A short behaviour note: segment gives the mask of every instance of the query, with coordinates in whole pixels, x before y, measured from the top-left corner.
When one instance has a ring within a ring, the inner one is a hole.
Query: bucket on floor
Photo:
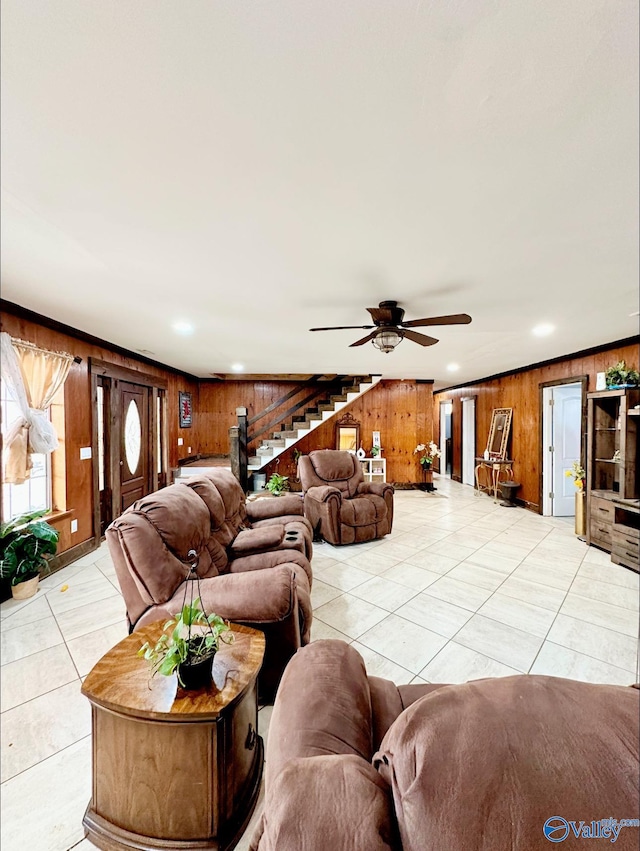
[[[266,474],[254,473],[252,478],[253,490],[255,492],[264,490],[266,485]]]

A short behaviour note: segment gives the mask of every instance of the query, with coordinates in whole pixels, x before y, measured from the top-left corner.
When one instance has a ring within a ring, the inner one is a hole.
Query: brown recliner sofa
[[[349,452],[336,450],[317,450],[298,458],[298,476],[301,482],[304,496],[304,515],[311,523],[315,535],[334,545],[350,544],[378,539],[391,532],[393,520],[393,487],[386,483],[365,483],[362,468],[356,456]]]
[[[287,661],[298,648],[309,641],[312,612],[310,599],[312,535],[310,526],[303,516],[301,498],[292,495],[246,503],[243,491],[231,472],[222,469],[172,485],[138,500],[107,528],[106,537],[126,605],[130,631],[154,621],[169,618],[181,608],[190,566],[196,559],[200,593],[205,610],[216,613],[227,619],[263,630],[266,637],[265,659],[259,680],[261,694],[267,698],[274,692]]]
[[[273,709],[267,745],[264,811],[250,844],[250,851],[427,851],[542,851],[552,846],[544,831],[559,842],[566,830],[567,848],[581,848],[586,843],[573,830],[607,818],[632,819],[639,817],[638,743],[640,691],[625,686],[599,685],[545,676],[523,675],[474,681],[459,685],[422,684],[398,686],[387,680],[367,675],[362,657],[343,641],[320,640],[298,651],[284,673]],[[629,850],[638,848],[638,827],[621,827],[613,848]],[[598,844],[610,845],[613,833],[603,833]]]

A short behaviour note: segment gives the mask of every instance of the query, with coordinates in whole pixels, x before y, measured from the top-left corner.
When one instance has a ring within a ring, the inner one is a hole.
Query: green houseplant
[[[48,570],[48,557],[56,553],[60,533],[42,519],[49,511],[46,509],[22,514],[0,525],[0,577],[9,580],[14,598],[25,599],[36,594],[41,570]]]
[[[277,473],[273,473],[266,484],[266,488],[275,496],[279,496],[284,492],[289,490],[288,476],[283,476]]]
[[[625,361],[621,360],[615,366],[609,367],[606,371],[606,380],[607,388],[611,389],[625,387],[636,387],[640,382],[640,375],[637,370],[631,368],[627,368]]]
[[[162,633],[154,647],[146,641],[137,653],[151,664],[152,675],[158,674],[169,676],[176,672],[180,685],[187,689],[201,688],[211,682],[212,674],[212,662],[221,642],[229,644],[234,640],[230,625],[215,613],[208,615],[202,610],[199,596],[190,603],[185,603],[182,610],[164,624]]]

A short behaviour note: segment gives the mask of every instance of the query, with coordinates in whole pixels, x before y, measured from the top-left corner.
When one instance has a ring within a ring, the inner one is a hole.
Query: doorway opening
[[[452,414],[453,406],[451,401],[440,402],[440,448],[441,452],[440,463],[440,475],[451,478],[452,474]]]
[[[476,396],[463,398],[461,399],[462,407],[462,483],[475,487],[476,443],[476,415],[475,406]]]
[[[541,418],[542,494],[541,504],[543,516],[566,517],[575,517],[575,488],[572,477],[565,475],[575,461],[584,463],[586,385],[587,377],[580,377],[541,386],[542,414]]]

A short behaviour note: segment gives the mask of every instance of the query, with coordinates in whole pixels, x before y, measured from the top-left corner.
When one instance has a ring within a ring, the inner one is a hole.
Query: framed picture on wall
[[[179,424],[180,428],[187,428],[192,426],[192,394],[189,392],[185,392],[179,391]]]

